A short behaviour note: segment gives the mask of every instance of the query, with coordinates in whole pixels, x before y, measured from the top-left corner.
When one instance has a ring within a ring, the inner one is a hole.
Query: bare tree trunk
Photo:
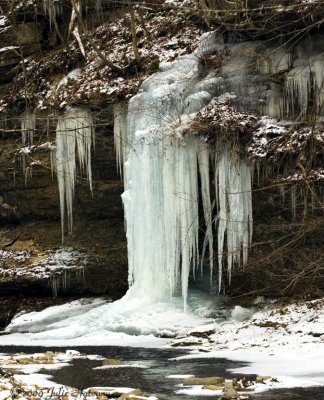
[[[136,61],[140,64],[141,58],[138,47],[137,42],[136,30],[135,15],[133,7],[132,2],[131,0],[128,0],[128,5],[129,11],[131,18],[131,25],[132,39],[133,49]]]
[[[210,27],[209,10],[205,0],[199,0],[200,5],[202,10],[205,21],[209,29]]]
[[[143,12],[140,6],[138,9],[138,10],[142,26],[145,38],[149,40],[150,34],[148,30],[144,19]]]
[[[66,50],[68,54],[71,54],[69,47],[67,43],[64,38],[59,29],[59,27],[57,23],[56,18],[53,18],[53,23],[55,30],[55,31],[62,43],[62,44]]]
[[[105,65],[109,66],[112,70],[116,72],[121,73],[123,72],[123,69],[111,62],[100,49],[95,42],[95,41],[88,32],[86,27],[82,20],[82,18],[78,9],[78,3],[77,5],[78,0],[71,0],[73,8],[74,11],[77,17],[77,23],[81,30],[81,31],[84,35],[98,56],[102,61]]]

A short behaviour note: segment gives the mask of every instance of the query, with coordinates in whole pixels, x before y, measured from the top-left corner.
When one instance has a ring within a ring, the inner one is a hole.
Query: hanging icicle
[[[324,105],[324,61],[322,53],[321,55],[314,57],[311,58],[311,69],[313,77],[314,93],[315,101],[317,109],[317,113],[318,112],[322,115],[323,115]]]
[[[209,254],[210,278],[212,283],[213,267],[213,260],[214,256],[213,251],[213,243],[212,220],[212,210],[210,192],[210,169],[209,162],[210,154],[209,147],[207,143],[203,143],[199,148],[198,155],[199,169],[200,173],[201,193],[206,227],[206,231],[201,258],[201,272],[202,270],[205,252],[208,242]]]
[[[20,116],[21,123],[22,141],[23,146],[24,146],[28,145],[26,144],[33,145],[34,134],[36,126],[36,124],[35,113],[34,113],[27,110]]]
[[[43,0],[43,7],[45,15],[49,16],[50,24],[52,26],[53,21],[59,16],[63,13],[61,0]]]
[[[285,83],[286,89],[286,110],[288,114],[294,115],[296,112],[296,104],[297,104],[299,111],[302,115],[306,114],[309,102],[311,87],[311,74],[310,65],[300,66],[294,68],[287,74],[287,78]]]
[[[251,186],[252,178],[251,168],[245,161],[233,159],[228,149],[223,149],[222,153],[216,163],[215,180],[218,190],[219,217],[218,236],[218,255],[219,277],[219,292],[221,289],[225,235],[226,231],[227,253],[227,270],[230,283],[232,271],[234,265],[246,265],[248,257],[248,250],[251,244],[253,227],[252,210],[252,190]]]
[[[123,164],[126,160],[128,152],[128,140],[126,136],[127,132],[127,121],[126,123],[127,115],[127,102],[123,103],[118,103],[114,105],[114,139],[116,155],[117,167],[119,173],[123,178]]]

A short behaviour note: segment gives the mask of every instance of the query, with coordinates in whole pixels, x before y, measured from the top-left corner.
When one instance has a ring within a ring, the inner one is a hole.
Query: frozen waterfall
[[[160,71],[144,81],[139,94],[130,99],[128,107],[123,104],[115,105],[115,140],[118,162],[123,168],[125,191],[122,197],[125,210],[126,231],[128,243],[129,277],[130,291],[149,294],[156,299],[170,298],[181,293],[186,305],[190,270],[195,275],[208,245],[211,276],[214,262],[212,221],[216,218],[218,230],[218,244],[219,286],[222,280],[223,253],[227,253],[227,264],[229,277],[234,264],[245,264],[252,231],[251,178],[251,168],[243,161],[232,159],[228,149],[208,144],[206,138],[192,132],[184,133],[184,128],[198,111],[208,104],[217,93],[217,78],[213,71],[201,79],[199,72],[199,59],[215,50],[220,45],[214,33],[204,35],[197,50],[192,54],[172,63],[161,64]],[[202,251],[200,251],[200,238],[199,201],[201,195],[206,233]],[[210,189],[211,174],[210,165],[215,165],[214,176],[217,194],[215,215],[211,215],[213,210]],[[215,162],[209,163],[212,156]]]
[[[56,161],[57,175],[60,199],[61,218],[62,230],[62,241],[64,240],[65,222],[65,211],[67,215],[68,227],[68,231],[71,232],[73,227],[73,205],[74,191],[77,169],[77,158],[79,162],[79,169],[81,173],[85,172],[92,192],[91,151],[94,137],[93,134],[93,122],[92,117],[89,111],[81,108],[71,107],[66,110],[64,115],[59,118],[56,130]]]
[[[219,299],[209,293],[188,289],[189,275],[195,276],[202,273],[203,265],[207,263],[212,279],[214,264],[219,267],[219,288],[223,282],[222,271],[227,267],[229,278],[234,264],[246,264],[252,231],[251,168],[245,161],[233,156],[233,151],[226,144],[210,142],[191,128],[191,121],[206,105],[222,94],[216,70],[202,74],[199,70],[199,59],[221,45],[213,34],[203,35],[199,48],[192,54],[172,63],[161,63],[159,72],[144,81],[138,94],[126,102],[114,105],[114,130],[118,167],[124,180],[125,190],[122,196],[125,210],[125,221],[128,246],[129,278],[130,288],[123,298],[112,303],[98,305],[90,309],[76,305],[63,311],[56,307],[38,315],[35,325],[35,315],[14,320],[6,332],[34,332],[32,336],[38,342],[44,340],[55,340],[62,344],[71,339],[80,343],[91,340],[98,334],[103,335],[106,344],[115,339],[119,343],[129,339],[129,335],[139,335],[138,339],[147,344],[148,335],[171,337],[185,334],[194,327],[203,326],[214,329],[215,320],[219,315]],[[76,175],[76,158],[86,171],[91,187],[91,163],[92,119],[89,112],[79,108],[69,108],[59,120],[57,127],[57,146],[56,159],[62,215],[62,230],[64,234],[64,214],[66,209],[69,228],[72,229],[72,205]],[[217,236],[218,246],[212,243]]]

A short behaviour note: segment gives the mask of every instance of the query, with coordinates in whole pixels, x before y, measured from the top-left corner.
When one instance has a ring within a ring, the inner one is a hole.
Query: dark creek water
[[[93,386],[119,386],[139,388],[147,395],[154,395],[163,400],[193,399],[198,400],[216,399],[219,396],[188,396],[176,393],[180,388],[181,379],[166,378],[170,375],[194,375],[199,377],[214,376],[223,376],[227,378],[240,377],[240,375],[227,372],[228,369],[245,366],[246,364],[223,359],[170,360],[173,358],[185,354],[185,351],[172,349],[153,349],[118,347],[108,347],[73,347],[73,349],[89,355],[97,354],[107,358],[117,358],[123,360],[124,364],[134,363],[146,366],[148,368],[138,368],[130,367],[102,369],[93,369],[103,364],[98,360],[76,359],[68,366],[58,370],[44,371],[44,373],[53,375],[52,381],[80,389]],[[251,400],[324,400],[324,388],[310,388],[306,389],[294,388],[296,389],[274,390],[260,394],[251,395]],[[0,353],[12,353],[23,352],[27,353],[44,352],[48,350],[55,351],[65,351],[65,348],[19,347],[14,346],[0,347]]]

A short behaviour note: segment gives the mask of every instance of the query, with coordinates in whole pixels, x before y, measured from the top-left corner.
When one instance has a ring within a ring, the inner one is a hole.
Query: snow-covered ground
[[[279,382],[270,382],[265,385],[258,385],[257,392],[271,388],[319,386],[324,384],[324,299],[290,304],[285,306],[278,302],[256,302],[253,307],[247,308],[237,306],[217,312],[217,307],[221,307],[220,303],[213,304],[209,299],[205,298],[199,302],[194,296],[189,303],[189,311],[185,314],[181,309],[182,301],[170,303],[169,308],[164,302],[149,306],[144,300],[140,303],[132,302],[127,304],[125,300],[109,304],[98,301],[90,305],[77,301],[61,306],[51,307],[41,312],[21,315],[13,320],[7,331],[12,333],[0,337],[0,344],[5,345],[33,345],[52,346],[109,345],[147,347],[179,347],[188,349],[188,354],[180,358],[223,358],[248,362],[247,366],[233,370],[233,372],[275,377]],[[184,387],[179,387],[179,392],[193,396],[204,390],[201,386]]]
[[[257,387],[257,391],[267,390],[271,387],[278,388],[320,386],[324,385],[324,299],[297,303],[285,306],[278,303],[270,303],[250,315],[248,310],[237,305],[232,311],[231,317],[225,322],[214,327],[215,331],[209,336],[209,340],[205,340],[201,346],[192,349],[188,355],[180,358],[196,359],[201,358],[226,358],[236,361],[248,362],[247,366],[234,369],[231,372],[275,377],[279,382]]]

